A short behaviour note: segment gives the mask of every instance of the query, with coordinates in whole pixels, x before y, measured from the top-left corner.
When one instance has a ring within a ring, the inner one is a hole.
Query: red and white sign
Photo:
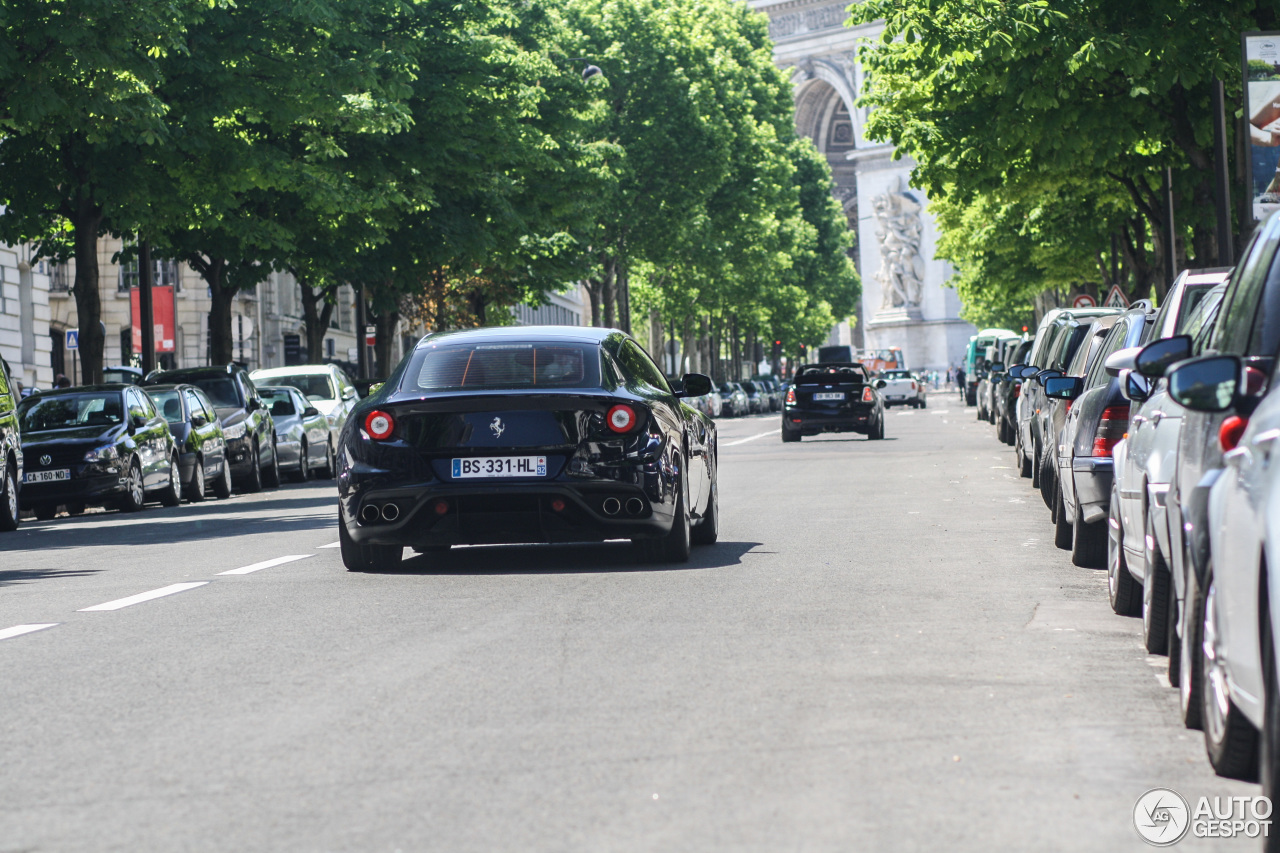
[[[1072,308],[1090,308],[1096,306],[1096,301],[1093,296],[1086,294],[1082,294],[1075,296],[1072,302]]]
[[[152,305],[155,351],[161,353],[175,353],[175,333],[174,288],[170,286],[157,286],[152,288]],[[136,353],[142,353],[140,290],[134,287],[130,292],[132,336],[132,350]]]
[[[1107,295],[1103,302],[1104,307],[1112,307],[1124,309],[1128,308],[1130,303],[1128,298],[1118,285],[1113,285]]]

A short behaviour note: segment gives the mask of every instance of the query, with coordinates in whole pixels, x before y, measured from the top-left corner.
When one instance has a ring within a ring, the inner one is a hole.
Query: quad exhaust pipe
[[[621,511],[622,507],[621,502],[615,497],[610,497],[603,500],[602,508],[605,514],[611,516],[615,516]]]
[[[633,516],[637,516],[643,513],[644,509],[644,503],[639,497],[632,497],[626,501],[626,510],[629,515]]]
[[[609,516],[616,516],[623,512],[624,508],[627,515],[632,516],[641,516],[645,511],[646,507],[644,501],[638,497],[630,497],[623,503],[621,499],[612,496],[605,499],[602,503],[602,511]]]
[[[378,521],[380,517],[380,510],[375,504],[367,504],[361,509],[360,516],[361,521],[365,523],[374,523]]]

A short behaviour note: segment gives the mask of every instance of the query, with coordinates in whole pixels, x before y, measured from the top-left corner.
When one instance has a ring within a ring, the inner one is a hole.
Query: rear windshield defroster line
[[[488,390],[600,387],[599,357],[595,346],[557,342],[515,342],[500,344],[466,344],[429,346],[417,353],[407,372],[419,391]]]

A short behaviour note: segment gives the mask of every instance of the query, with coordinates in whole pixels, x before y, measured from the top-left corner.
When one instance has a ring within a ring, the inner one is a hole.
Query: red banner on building
[[[152,287],[152,300],[154,331],[155,351],[159,353],[175,353],[175,329],[174,288],[170,286]],[[136,287],[130,290],[132,337],[132,348],[134,353],[141,353],[142,347],[140,292]]]

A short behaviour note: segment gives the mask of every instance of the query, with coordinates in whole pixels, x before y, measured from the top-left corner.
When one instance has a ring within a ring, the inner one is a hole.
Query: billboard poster
[[[1247,32],[1242,34],[1242,46],[1245,95],[1245,113],[1248,122],[1249,144],[1246,166],[1248,174],[1248,185],[1255,219],[1262,220],[1272,212],[1280,209],[1280,32]]]
[[[175,333],[174,288],[170,286],[154,286],[152,290],[152,303],[155,351],[159,353],[173,353],[175,349]],[[130,292],[132,335],[132,348],[134,353],[142,353],[140,294],[139,288],[132,288]]]

